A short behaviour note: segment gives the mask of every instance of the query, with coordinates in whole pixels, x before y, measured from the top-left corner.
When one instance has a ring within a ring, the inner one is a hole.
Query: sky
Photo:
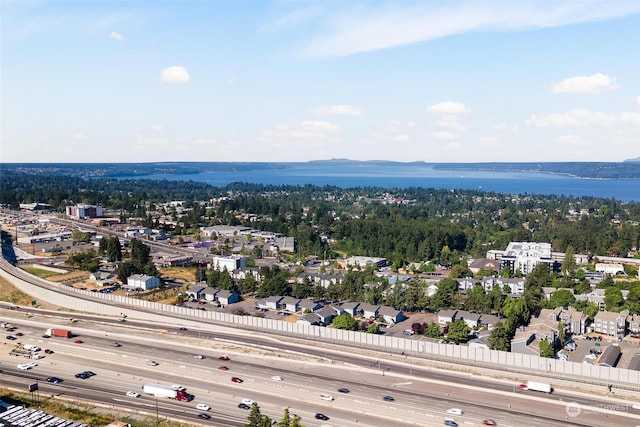
[[[66,1],[0,0],[0,163],[209,161],[214,162],[297,162],[332,159],[444,162],[619,161],[640,157],[640,0],[609,0],[337,1]]]

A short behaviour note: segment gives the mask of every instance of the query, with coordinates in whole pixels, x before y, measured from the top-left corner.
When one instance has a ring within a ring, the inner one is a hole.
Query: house
[[[337,261],[341,268],[350,268],[363,269],[370,265],[374,266],[376,270],[385,267],[387,262],[385,258],[381,258],[360,256],[353,256],[348,258]]]
[[[326,306],[315,312],[313,313],[316,314],[319,318],[321,323],[327,325],[331,323],[334,317],[338,314],[334,308],[329,306]]]
[[[457,283],[458,290],[462,292],[465,292],[473,289],[473,288],[478,282],[477,280],[469,277],[465,278],[461,278],[455,279]]]
[[[559,334],[557,318],[554,310],[543,310],[538,318],[532,318],[528,326],[517,330],[515,335],[511,342],[511,352],[516,353],[539,355],[540,351],[539,346],[541,341],[545,340],[549,342],[553,348],[557,348],[559,343]]]
[[[629,316],[629,334],[631,337],[640,338],[640,314],[634,314],[636,315]]]
[[[584,294],[575,295],[576,301],[585,301],[595,303],[601,310],[605,308],[604,297],[605,289],[594,289],[592,292]]]
[[[386,322],[390,324],[395,324],[400,322],[405,319],[405,317],[402,311],[389,306],[381,306],[378,311],[378,315],[383,317]]]
[[[270,310],[279,310],[281,307],[280,301],[285,297],[279,296],[269,296],[258,301],[256,305],[259,308]]]
[[[581,335],[586,333],[586,328],[588,319],[587,315],[577,310],[572,307],[568,309],[563,309],[559,315],[559,319],[565,327],[566,331],[572,334]]]
[[[112,273],[101,271],[98,271],[94,272],[89,275],[89,279],[95,281],[104,281],[109,279],[114,276],[113,275]]]
[[[606,275],[614,276],[621,275],[626,275],[623,265],[618,263],[595,263],[595,271],[603,273]]]
[[[632,370],[640,371],[640,353],[637,354],[632,358],[627,369]]]
[[[479,325],[486,328],[490,331],[492,331],[497,323],[500,322],[504,323],[505,319],[499,317],[495,315],[482,313],[480,315]]]
[[[202,293],[206,287],[199,284],[193,284],[188,287],[188,288],[185,293],[188,296],[192,299],[200,299],[203,295]]]
[[[147,290],[152,289],[158,287],[160,283],[160,279],[156,277],[144,275],[137,274],[128,277],[127,280],[126,288],[135,289],[140,289]]]
[[[604,352],[601,356],[598,363],[599,366],[611,367],[611,368],[615,367],[619,360],[621,356],[621,351],[618,345],[613,345],[607,347]]]
[[[378,311],[380,307],[381,306],[366,303],[362,303],[359,307],[359,311],[365,319],[366,318],[374,319],[378,317]]]
[[[300,317],[296,322],[297,323],[311,325],[319,325],[323,322],[322,321],[319,315],[315,313],[307,313]]]
[[[210,287],[206,287],[202,292],[202,294],[207,301],[216,301],[217,299],[217,295],[220,290],[216,288]]]
[[[322,308],[324,306],[318,302],[310,298],[307,298],[300,300],[298,304],[299,310],[303,312],[314,312]]]
[[[211,263],[211,269],[221,271],[225,270],[229,272],[236,270],[242,270],[244,267],[245,257],[240,255],[233,255],[229,256],[214,256]]]
[[[220,304],[222,307],[227,306],[231,304],[239,302],[239,295],[236,293],[232,291],[224,290],[220,290],[217,294],[217,299]]]
[[[438,324],[442,325],[446,325],[447,323],[455,321],[457,310],[440,310],[438,313]]]
[[[285,310],[292,313],[298,312],[300,310],[299,307],[300,299],[298,298],[293,297],[289,296],[285,296],[280,302],[281,307]]]
[[[462,310],[458,310],[455,316],[455,320],[463,319],[466,325],[471,329],[477,329],[480,325],[480,320],[481,316],[480,314]]]
[[[292,237],[285,237],[287,236],[283,237],[276,238],[274,243],[278,250],[279,251],[294,253],[295,253],[295,239]]]
[[[497,273],[499,270],[499,263],[495,259],[482,258],[471,261],[468,266],[469,270],[475,275],[481,270],[488,271],[493,271]]]
[[[354,317],[359,313],[359,309],[360,303],[358,302],[346,302],[341,305],[342,310],[346,313],[350,314],[353,318]]]
[[[619,313],[607,311],[601,311],[596,314],[593,325],[594,332],[600,333],[616,337],[624,337],[627,332],[627,328],[629,313],[628,309]]]

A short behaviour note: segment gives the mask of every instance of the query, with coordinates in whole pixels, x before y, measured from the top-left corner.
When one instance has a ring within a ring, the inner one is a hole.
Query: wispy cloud
[[[576,109],[561,113],[554,113],[538,115],[534,115],[524,123],[529,126],[542,127],[556,127],[560,128],[590,126],[612,126],[632,124],[640,125],[640,113],[625,112],[618,114],[611,114],[581,109]]]
[[[115,40],[119,41],[123,41],[124,40],[124,36],[121,34],[117,32],[113,31],[114,32],[109,33],[108,37]]]
[[[600,93],[617,89],[619,88],[614,79],[602,73],[597,73],[590,76],[578,76],[567,78],[558,83],[553,84],[552,89],[552,93],[568,93],[591,94]]]
[[[308,42],[301,50],[300,56],[310,58],[346,56],[366,52],[406,45],[474,31],[524,31],[618,18],[640,12],[640,2],[592,0],[578,1],[505,1],[479,2],[464,0],[439,3],[433,2],[412,3],[406,2],[385,2],[368,5],[348,3],[348,7],[337,11],[327,17],[324,34]]]
[[[466,114],[469,110],[463,103],[450,101],[446,101],[436,104],[427,107],[427,111],[431,113],[442,114]]]
[[[181,66],[172,66],[162,70],[160,78],[163,82],[173,84],[178,84],[187,83],[190,78],[189,74],[185,68]]]

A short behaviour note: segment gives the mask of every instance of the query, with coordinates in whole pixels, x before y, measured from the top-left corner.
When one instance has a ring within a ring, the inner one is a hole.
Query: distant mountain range
[[[22,172],[33,174],[74,176],[84,178],[116,178],[161,175],[185,175],[185,179],[189,179],[188,175],[210,172],[263,170],[268,169],[287,169],[294,165],[320,163],[354,167],[372,165],[380,167],[404,165],[414,167],[431,167],[435,169],[460,170],[478,170],[500,172],[529,172],[567,175],[583,178],[610,179],[640,179],[640,157],[619,162],[517,162],[509,163],[499,162],[477,163],[457,163],[397,162],[381,160],[363,161],[344,159],[331,159],[297,163],[275,162],[161,162],[139,163],[30,163],[0,163],[0,172]]]

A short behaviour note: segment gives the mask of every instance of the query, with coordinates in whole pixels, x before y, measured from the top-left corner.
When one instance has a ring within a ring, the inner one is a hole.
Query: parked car
[[[197,409],[205,411],[209,411],[210,410],[210,406],[206,404],[202,403],[198,403],[196,406]]]
[[[127,397],[136,398],[137,398],[141,395],[139,393],[132,391],[127,391],[126,394]]]
[[[329,417],[321,413],[316,413],[315,416],[316,419],[321,420],[325,420],[323,421],[329,420]]]

